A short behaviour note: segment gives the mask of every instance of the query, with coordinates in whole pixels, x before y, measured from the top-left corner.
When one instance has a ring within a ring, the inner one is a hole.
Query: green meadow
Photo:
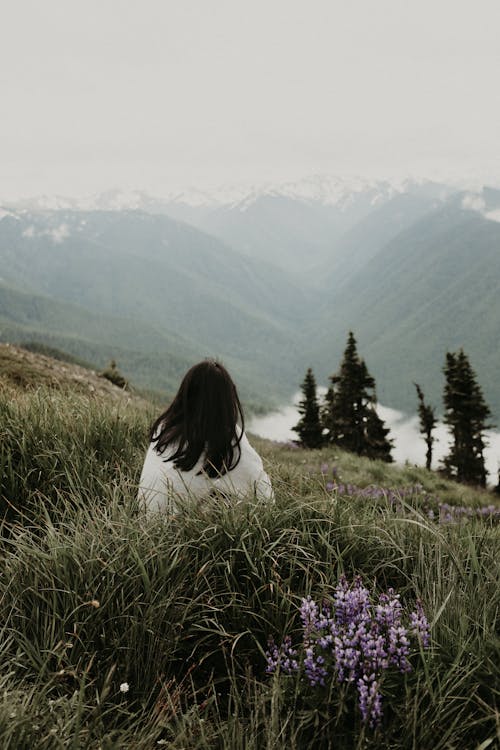
[[[449,482],[420,468],[394,466],[362,459],[333,449],[305,451],[254,439],[275,487],[275,503],[264,504],[252,498],[235,504],[187,502],[176,516],[145,517],[135,499],[153,408],[132,400],[112,401],[43,387],[26,393],[7,386],[0,388],[0,499],[2,520],[0,586],[0,746],[6,750],[60,749],[110,750],[116,748],[190,750],[205,748],[264,750],[381,748],[435,750],[496,748],[500,739],[499,525],[494,514],[471,515],[439,523],[439,503],[476,509],[496,503],[493,495]],[[380,728],[363,724],[353,691],[332,681],[325,687],[310,688],[302,675],[266,674],[267,638],[300,637],[299,609],[302,597],[330,598],[342,573],[350,580],[359,575],[374,592],[394,588],[409,609],[420,598],[431,627],[431,648],[411,653],[412,672],[392,675],[381,687],[385,710]]]

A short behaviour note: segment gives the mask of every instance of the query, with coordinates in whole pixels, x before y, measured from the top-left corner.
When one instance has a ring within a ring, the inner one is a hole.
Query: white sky
[[[187,183],[201,187],[227,182],[291,179],[316,172],[386,176],[474,177],[500,182],[500,0],[130,0],[0,0],[0,198],[41,193],[83,194],[116,186],[147,189],[160,194]]]

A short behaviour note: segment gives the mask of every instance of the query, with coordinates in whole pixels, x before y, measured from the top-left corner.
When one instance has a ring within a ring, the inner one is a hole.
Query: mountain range
[[[490,187],[474,194],[431,182],[390,183],[320,177],[293,184],[212,194],[186,192],[160,199],[141,193],[110,192],[86,201],[46,198],[7,204],[0,211],[0,341],[41,341],[102,366],[113,356],[127,376],[141,385],[171,391],[188,365],[203,356],[221,356],[233,372],[247,401],[264,405],[285,399],[298,387],[307,366],[312,366],[323,384],[338,365],[349,329],[355,331],[360,351],[376,379],[380,402],[411,412],[415,411],[414,381],[419,382],[439,413],[442,387],[441,369],[446,351],[463,347],[469,355],[493,412],[500,417],[497,346],[500,315],[500,191]]]

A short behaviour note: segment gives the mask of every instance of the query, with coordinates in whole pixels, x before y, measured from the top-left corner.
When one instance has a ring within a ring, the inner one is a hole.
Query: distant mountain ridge
[[[215,196],[176,196],[169,205],[136,192],[127,196],[137,207],[123,211],[120,195],[109,192],[102,203],[109,210],[92,210],[74,206],[57,209],[41,208],[7,205],[0,211],[0,339],[37,336],[78,356],[100,362],[108,350],[138,383],[160,388],[173,381],[184,368],[201,356],[219,355],[235,373],[250,399],[264,393],[267,399],[282,399],[298,387],[307,366],[313,366],[322,382],[336,368],[349,329],[353,329],[377,383],[381,402],[411,412],[416,408],[412,382],[416,379],[439,409],[442,383],[440,370],[446,350],[462,347],[469,353],[493,412],[500,417],[496,332],[499,328],[500,191],[492,187],[476,193],[428,182],[399,184],[367,182],[349,186],[348,181],[319,179],[283,187],[270,186],[216,203]],[[29,295],[38,300],[35,313],[30,313]]]
[[[140,211],[152,214],[160,214],[189,224],[217,238],[242,254],[273,263],[283,269],[298,271],[313,270],[318,264],[327,259],[333,243],[355,226],[372,212],[398,196],[407,195],[427,200],[441,200],[453,192],[449,186],[427,181],[404,180],[400,181],[374,180],[358,177],[345,178],[319,174],[301,180],[252,186],[227,186],[210,191],[190,190],[175,191],[162,198],[154,197],[143,191],[110,190],[100,194],[81,199],[46,196],[19,201],[6,207],[17,212],[78,211],[84,212],[105,211]]]

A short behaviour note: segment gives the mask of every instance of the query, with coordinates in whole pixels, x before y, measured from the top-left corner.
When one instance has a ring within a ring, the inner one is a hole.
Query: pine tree
[[[484,429],[494,426],[486,423],[492,413],[484,400],[482,392],[468,358],[462,349],[456,353],[447,353],[443,370],[446,380],[444,392],[445,423],[449,425],[453,442],[450,453],[443,461],[445,474],[459,481],[486,487],[486,472],[484,458]]]
[[[414,383],[419,401],[418,412],[420,423],[420,431],[424,438],[427,446],[426,459],[426,468],[430,471],[432,462],[432,448],[434,441],[434,437],[432,436],[432,432],[436,425],[437,421],[434,408],[427,404],[426,404],[423,392],[418,384]]]
[[[392,444],[387,437],[389,432],[376,412],[375,379],[369,374],[366,364],[358,355],[355,336],[350,331],[339,373],[330,377],[331,385],[326,395],[323,413],[323,423],[328,431],[328,441],[357,454],[392,462],[391,452]]]
[[[301,387],[304,398],[300,401],[298,409],[302,417],[296,426],[292,428],[297,433],[299,438],[298,442],[305,448],[319,448],[323,442],[323,430],[320,418],[320,409],[317,394],[315,377],[311,368],[308,369]]]
[[[392,442],[388,437],[390,430],[386,428],[384,422],[379,416],[373,405],[368,409],[366,429],[366,441],[367,445],[363,455],[372,459],[376,459],[391,463],[393,460],[391,452],[393,446]]]

